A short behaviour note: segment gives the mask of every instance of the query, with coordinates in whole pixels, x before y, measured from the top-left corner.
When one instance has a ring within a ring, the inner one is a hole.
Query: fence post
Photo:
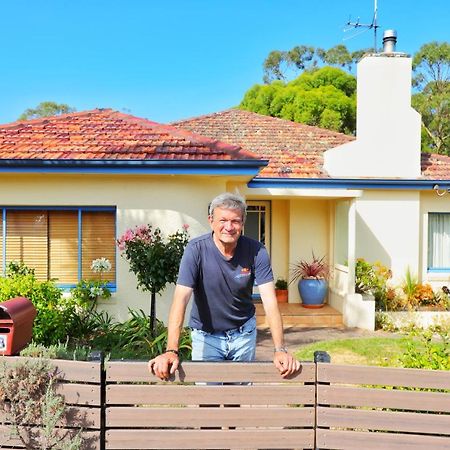
[[[106,357],[102,351],[93,351],[88,355],[88,360],[98,362],[100,363],[100,450],[105,450],[106,442],[106,373],[104,361]]]
[[[314,351],[314,362],[316,366],[315,375],[315,416],[314,439],[314,448],[317,450],[321,450],[317,446],[317,440],[318,418],[318,384],[319,386],[318,377],[318,363],[330,363],[331,359],[330,355],[325,351]],[[320,383],[323,384],[330,384],[328,383]]]
[[[317,363],[321,362],[325,363],[329,363],[331,362],[331,358],[329,354],[325,351],[315,351],[314,354],[314,362]]]

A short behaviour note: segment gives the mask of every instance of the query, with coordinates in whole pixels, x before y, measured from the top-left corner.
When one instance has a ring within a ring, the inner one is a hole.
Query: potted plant
[[[319,308],[323,307],[325,297],[327,293],[329,273],[329,266],[325,260],[325,256],[318,258],[312,253],[312,261],[301,260],[294,264],[291,269],[292,277],[291,282],[298,281],[298,287],[303,307],[308,308]]]
[[[278,277],[275,283],[275,290],[277,301],[280,303],[287,303],[288,301],[288,284],[287,282],[284,278]]]

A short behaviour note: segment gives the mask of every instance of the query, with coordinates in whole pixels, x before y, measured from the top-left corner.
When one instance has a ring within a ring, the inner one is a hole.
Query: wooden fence
[[[64,394],[72,412],[72,427],[82,426],[85,439],[84,449],[351,449],[425,449],[450,449],[450,372],[337,365],[322,363],[304,363],[300,374],[290,380],[281,380],[272,363],[213,363],[185,362],[171,382],[161,382],[149,374],[145,362],[106,362],[104,371],[100,371],[100,364],[62,361],[52,361],[61,371],[60,392]],[[2,446],[0,440],[0,448],[13,448],[14,442]]]
[[[450,449],[450,372],[410,369],[317,364],[317,416],[316,433],[317,447],[325,449],[418,449]]]
[[[106,429],[106,449],[193,449],[260,448],[269,449],[286,448],[312,448],[314,440],[315,405],[315,364],[305,363],[302,372],[294,379],[284,382],[276,372],[272,363],[185,363],[173,383],[150,385],[141,383],[158,380],[149,377],[145,365],[110,362],[106,366]]]

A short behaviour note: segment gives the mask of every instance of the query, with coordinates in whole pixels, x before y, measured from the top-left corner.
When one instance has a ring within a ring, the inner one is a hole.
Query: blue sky
[[[46,100],[69,104],[79,111],[101,107],[108,107],[160,122],[167,122],[222,110],[237,105],[248,88],[262,81],[262,63],[271,49],[286,50],[302,44],[325,48],[344,42],[351,50],[369,47],[374,42],[371,30],[347,40],[354,32],[342,32],[350,14],[354,21],[359,15],[362,24],[372,21],[374,0],[229,0],[225,1],[207,0],[0,0],[0,45],[1,49],[0,92],[0,123],[12,122],[26,109]],[[398,50],[413,53],[423,44],[435,40],[450,41],[450,2],[446,0],[378,0],[379,43],[384,29],[395,28],[398,32]]]

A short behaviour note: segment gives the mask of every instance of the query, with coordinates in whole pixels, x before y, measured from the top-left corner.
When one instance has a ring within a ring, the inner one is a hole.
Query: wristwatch
[[[288,353],[288,351],[287,347],[283,346],[279,347],[275,347],[274,349],[274,353],[279,352]]]

